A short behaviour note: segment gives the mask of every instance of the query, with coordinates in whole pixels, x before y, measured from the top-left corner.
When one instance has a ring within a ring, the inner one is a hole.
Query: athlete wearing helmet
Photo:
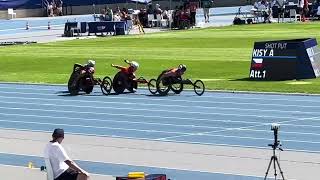
[[[87,72],[91,74],[93,74],[95,71],[95,63],[97,63],[93,60],[88,60],[86,64],[84,65],[84,69],[82,70],[82,74],[83,74]]]
[[[133,68],[131,69],[137,70],[139,68],[139,64],[135,61],[131,61],[129,64],[131,65],[129,66]]]
[[[128,67],[124,67],[119,65],[116,65],[112,64],[111,66],[121,70],[121,72],[122,72],[129,76],[129,77],[132,76],[130,77],[134,76],[133,78],[135,78],[135,77],[134,72],[139,68],[139,64],[135,61],[133,61],[125,60],[126,63],[130,65]]]
[[[125,80],[123,82],[125,87],[131,89],[128,91],[135,92],[137,88],[137,83],[135,82],[136,78],[135,74],[133,73],[139,68],[139,64],[135,61],[124,60],[129,65],[128,67],[124,67],[119,65],[116,65],[112,64],[111,66],[116,68],[120,70],[121,74],[121,76],[123,76]]]
[[[87,75],[88,75],[92,78],[94,82],[96,81],[93,76],[93,75],[95,71],[95,61],[93,60],[89,60],[85,63],[87,64],[82,65],[80,72],[80,73],[74,80],[72,86],[74,86],[78,83],[79,79]]]
[[[92,67],[94,67],[96,62],[93,60],[88,60],[86,65]]]
[[[185,72],[187,70],[186,65],[182,64],[180,64],[177,68],[173,68],[166,71],[168,72],[166,72],[162,75],[163,79],[165,77],[181,77]]]

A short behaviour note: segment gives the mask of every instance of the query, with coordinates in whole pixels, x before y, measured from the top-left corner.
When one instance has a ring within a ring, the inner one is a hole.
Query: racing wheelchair
[[[104,78],[102,81],[103,87],[101,88],[103,93],[103,94],[108,95],[111,93],[111,89],[113,89],[115,93],[116,94],[120,94],[124,93],[125,90],[127,90],[131,93],[135,93],[136,89],[138,88],[138,84],[148,84],[148,81],[142,77],[136,79],[129,77],[124,73],[120,71],[114,76],[112,82],[111,79],[109,76],[104,77]]]
[[[102,80],[100,78],[96,78],[96,80],[93,76],[93,73],[87,71],[82,75],[81,76],[81,71],[85,68],[83,65],[79,64],[74,64],[73,71],[69,79],[68,84],[68,90],[71,95],[78,95],[80,91],[84,91],[86,94],[90,94],[92,92],[95,85],[100,85],[101,91],[104,93],[110,93],[112,87],[111,80],[110,78],[106,77]]]
[[[150,92],[150,93],[155,94],[159,93],[159,95],[163,96],[167,95],[170,90],[174,92],[175,94],[179,94],[183,91],[184,87],[184,85],[192,85],[195,93],[199,96],[201,96],[205,91],[205,86],[202,80],[197,80],[194,82],[192,82],[191,79],[187,79],[183,80],[181,76],[177,77],[163,77],[163,73],[164,74],[169,71],[165,70],[167,71],[163,71],[158,77],[156,81],[156,79],[151,79],[148,83],[148,88]]]

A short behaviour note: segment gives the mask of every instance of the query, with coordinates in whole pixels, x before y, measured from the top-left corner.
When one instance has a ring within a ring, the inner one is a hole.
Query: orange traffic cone
[[[48,30],[52,29],[51,28],[51,25],[49,20],[48,22]]]
[[[26,26],[26,30],[29,30],[29,22],[27,20]]]

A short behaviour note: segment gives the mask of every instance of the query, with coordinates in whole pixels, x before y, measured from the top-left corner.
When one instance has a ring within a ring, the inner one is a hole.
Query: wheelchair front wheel
[[[148,88],[151,94],[153,94],[153,95],[157,93],[157,84],[156,86],[157,82],[156,79],[151,79],[148,83]]]
[[[101,90],[104,95],[109,95],[111,93],[112,87],[112,81],[110,77],[107,76],[105,77],[104,78],[100,85]]]
[[[194,84],[194,92],[199,96],[203,95],[203,94],[205,91],[205,86],[203,82],[204,81],[198,80],[196,80]]]

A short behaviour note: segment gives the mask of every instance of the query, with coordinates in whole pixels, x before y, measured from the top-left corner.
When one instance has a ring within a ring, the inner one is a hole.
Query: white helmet
[[[87,63],[88,66],[94,67],[95,65],[95,61],[93,60],[88,60]]]
[[[178,67],[178,69],[182,71],[183,72],[185,72],[187,68],[186,65],[182,64],[181,63]]]
[[[134,68],[134,69],[138,69],[139,68],[139,64],[135,61],[131,61],[130,66]]]

